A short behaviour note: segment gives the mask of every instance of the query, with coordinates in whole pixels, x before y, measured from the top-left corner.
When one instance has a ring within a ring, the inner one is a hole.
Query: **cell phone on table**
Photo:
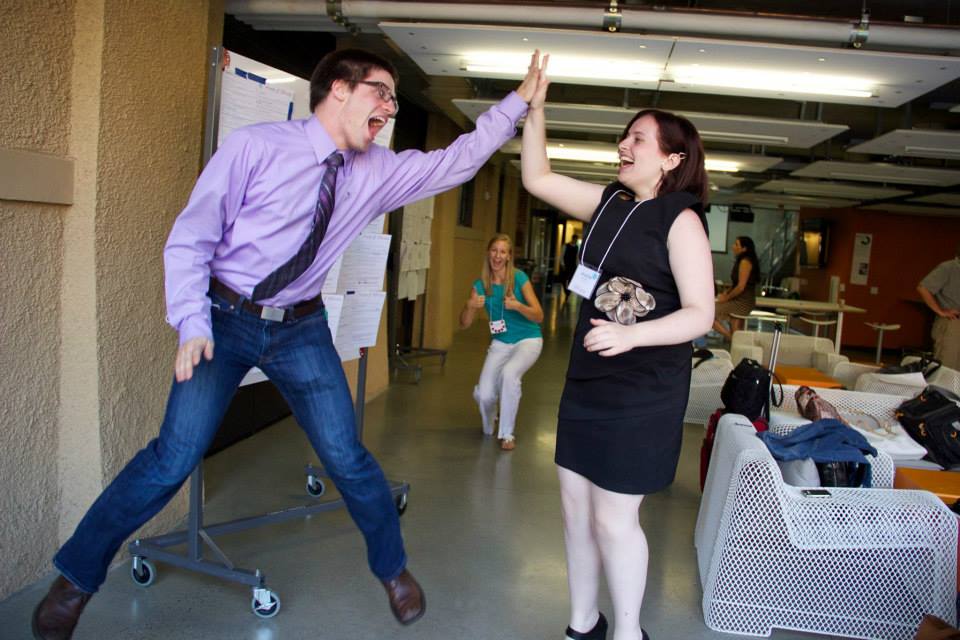
[[[801,492],[804,497],[816,497],[820,498],[827,497],[831,497],[832,494],[827,489],[817,488],[810,488],[808,489],[802,489]]]

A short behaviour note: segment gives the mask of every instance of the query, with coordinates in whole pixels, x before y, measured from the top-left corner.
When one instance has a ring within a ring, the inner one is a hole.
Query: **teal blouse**
[[[495,321],[501,318],[505,320],[507,332],[492,335],[492,339],[512,344],[525,339],[542,337],[541,329],[539,324],[531,321],[518,312],[504,307],[504,286],[500,284],[491,284],[492,294],[487,296],[484,289],[482,280],[478,279],[474,283],[474,287],[479,295],[486,295],[485,308],[490,320]],[[529,281],[529,277],[522,271],[517,269],[515,275],[514,296],[517,300],[526,303],[522,291],[523,285]]]

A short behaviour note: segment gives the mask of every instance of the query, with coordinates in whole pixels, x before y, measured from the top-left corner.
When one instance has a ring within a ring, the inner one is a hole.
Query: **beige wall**
[[[5,276],[0,283],[0,366],[6,375],[0,376],[0,479],[0,553],[4,559],[4,571],[0,572],[0,598],[13,591],[49,568],[49,557],[57,543],[60,488],[55,471],[57,449],[60,322],[59,297],[62,268],[63,217],[68,207],[0,200],[0,252]],[[0,3],[0,50],[8,64],[0,65],[0,121],[0,149],[26,149],[64,157],[69,151],[70,50],[73,39],[73,2],[49,3],[40,10],[31,0]]]
[[[90,502],[133,453],[156,434],[168,390],[175,335],[164,323],[161,252],[170,224],[188,196],[199,167],[208,42],[220,40],[222,1],[200,0],[177,2],[82,0],[39,3],[17,0],[0,5],[0,50],[8,64],[0,68],[0,82],[13,89],[0,93],[0,152],[12,149],[47,153],[74,160],[74,204],[66,206],[0,200],[0,235],[6,276],[0,284],[0,326],[4,327],[0,363],[9,374],[0,381],[0,443],[2,447],[0,545],[6,564],[0,576],[0,598],[50,571],[50,557],[71,531]],[[181,498],[150,524],[150,531],[166,530],[185,513]]]

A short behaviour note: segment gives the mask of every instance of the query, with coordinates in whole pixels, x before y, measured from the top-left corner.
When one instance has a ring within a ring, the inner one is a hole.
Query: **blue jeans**
[[[105,580],[107,568],[123,541],[164,507],[204,457],[241,379],[252,366],[259,366],[282,393],[309,439],[328,475],[341,493],[348,510],[366,540],[370,570],[381,580],[393,579],[403,571],[406,561],[397,511],[384,474],[374,458],[357,439],[354,412],[349,389],[322,310],[299,319],[280,323],[260,319],[211,294],[214,357],[211,361],[201,360],[189,381],[173,383],[159,436],[138,452],[92,505],[72,536],[57,553],[53,562],[63,575],[86,592],[94,593]]]

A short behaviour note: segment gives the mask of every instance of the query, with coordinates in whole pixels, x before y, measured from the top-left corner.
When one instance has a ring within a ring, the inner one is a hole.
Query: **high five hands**
[[[546,71],[549,59],[549,53],[541,56],[538,48],[532,55],[526,76],[516,91],[518,95],[528,103],[531,108],[542,108],[545,102],[549,80],[546,75]]]

